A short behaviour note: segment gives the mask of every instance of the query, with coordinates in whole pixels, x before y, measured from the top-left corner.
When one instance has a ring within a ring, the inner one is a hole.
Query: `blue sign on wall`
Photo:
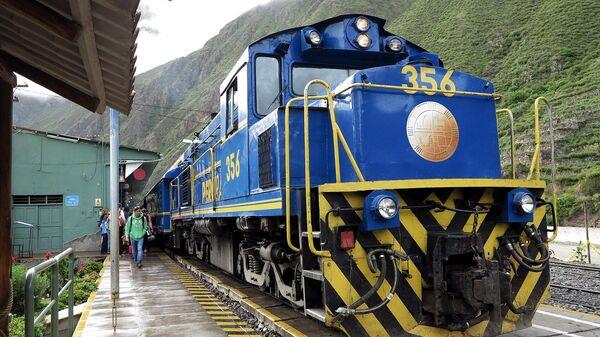
[[[71,207],[80,205],[79,204],[79,195],[66,195],[65,198],[65,206],[71,206]]]

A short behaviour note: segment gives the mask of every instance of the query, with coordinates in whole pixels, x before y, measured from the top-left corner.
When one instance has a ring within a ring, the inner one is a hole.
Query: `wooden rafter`
[[[25,62],[20,59],[0,50],[0,62],[3,62],[8,65],[14,71],[55,92],[60,92],[62,96],[91,111],[96,111],[99,103],[98,99],[88,94],[69,85],[64,81],[59,79]]]
[[[81,32],[77,40],[80,53],[91,89],[99,100],[99,103],[96,112],[102,113],[105,109],[106,105],[106,97],[102,71],[98,54],[93,24],[93,20],[91,12],[91,4],[90,0],[70,0],[70,6],[73,19],[77,21],[82,27]]]
[[[0,4],[10,10],[18,12],[25,16],[29,17],[33,21],[60,36],[70,41],[74,41],[77,37],[80,31],[80,25],[76,22],[65,17],[48,7],[34,0],[0,0]]]
[[[0,59],[0,81],[2,81],[7,83],[14,88],[17,84],[17,80],[15,75],[12,70],[8,67],[8,65],[2,62],[2,59]]]

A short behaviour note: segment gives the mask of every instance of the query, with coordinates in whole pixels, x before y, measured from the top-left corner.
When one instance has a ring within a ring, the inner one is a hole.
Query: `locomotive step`
[[[325,309],[323,308],[309,308],[311,309],[306,309],[306,314],[322,322],[325,322]]]
[[[303,276],[309,278],[322,282],[324,278],[323,279],[323,274],[321,270],[303,270]]]
[[[313,237],[316,238],[320,238],[320,231],[313,231]],[[308,232],[302,232],[302,237],[308,237]]]

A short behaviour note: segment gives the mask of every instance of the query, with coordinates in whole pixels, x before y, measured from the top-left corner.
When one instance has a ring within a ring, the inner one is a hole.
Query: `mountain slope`
[[[516,125],[520,177],[524,177],[533,150],[531,105],[536,96],[544,95],[554,100],[560,187],[563,192],[561,212],[565,218],[577,213],[584,197],[589,197],[594,211],[600,209],[600,113],[600,20],[591,20],[600,16],[600,3],[594,0],[570,1],[552,0],[496,1],[354,0],[280,0],[254,8],[228,24],[200,50],[139,75],[136,81],[137,94],[130,117],[121,119],[122,141],[127,144],[159,151],[166,157],[155,172],[163,172],[184,148],[181,140],[200,130],[216,107],[219,84],[247,45],[260,37],[279,30],[311,23],[333,16],[346,13],[366,13],[388,19],[387,29],[412,41],[441,56],[447,67],[469,72],[492,81],[498,92],[505,95],[498,107],[512,107],[517,117]],[[82,110],[70,103],[48,105],[38,104],[15,112],[17,124],[49,130],[87,136],[106,133],[106,120]],[[503,118],[500,124],[502,128],[503,162],[508,158],[508,133],[505,122]],[[548,165],[549,148],[546,142],[543,148],[543,164]]]

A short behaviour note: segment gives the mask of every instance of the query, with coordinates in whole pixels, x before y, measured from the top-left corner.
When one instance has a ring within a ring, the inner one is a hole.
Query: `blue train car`
[[[146,195],[143,200],[143,206],[147,209],[152,221],[154,228],[154,234],[158,235],[169,234],[171,231],[171,187],[170,182],[177,177],[181,170],[179,167],[167,171]]]
[[[495,104],[500,97],[490,82],[467,73],[445,68],[440,57],[384,29],[385,20],[365,15],[344,15],[307,26],[281,31],[250,44],[220,86],[220,110],[186,150],[177,169],[169,172],[156,187],[161,212],[169,212],[173,248],[190,253],[281,299],[304,314],[353,336],[493,336],[529,326],[536,306],[546,297],[549,278],[546,215],[547,202],[542,199],[546,184],[537,175],[536,179],[504,179],[501,170]],[[167,216],[159,218],[165,231]],[[539,163],[539,152],[530,169]]]

